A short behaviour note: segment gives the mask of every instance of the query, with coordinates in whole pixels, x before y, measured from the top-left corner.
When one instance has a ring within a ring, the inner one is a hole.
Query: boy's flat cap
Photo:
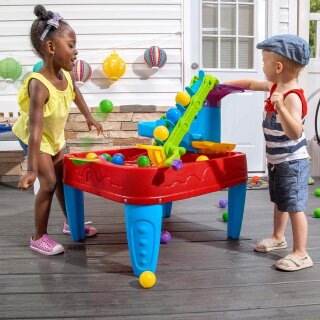
[[[311,50],[309,44],[305,40],[298,36],[294,35],[286,34],[273,36],[257,44],[257,49],[261,49],[271,51],[283,56],[297,63],[302,65],[306,65],[309,63],[310,55]]]

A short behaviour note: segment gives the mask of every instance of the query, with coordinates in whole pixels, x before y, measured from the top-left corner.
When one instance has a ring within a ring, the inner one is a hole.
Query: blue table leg
[[[149,205],[145,206],[141,205],[132,205],[126,204],[125,209],[126,229],[129,251],[134,274],[135,276],[139,276],[142,272],[147,270],[155,273],[157,265],[160,245],[161,228],[163,209],[162,205]]]
[[[169,218],[171,214],[172,206],[172,202],[168,202],[168,203],[163,204],[163,212],[162,217],[165,218]]]
[[[68,220],[69,227],[71,232],[71,237],[73,241],[79,241],[85,239],[84,220],[84,200],[83,191],[74,188],[70,186],[64,184],[64,188],[65,202]]]
[[[240,238],[240,233],[242,224],[244,209],[247,183],[245,183],[229,187],[228,192],[228,224],[227,229],[228,229],[227,233],[229,238],[236,239]]]

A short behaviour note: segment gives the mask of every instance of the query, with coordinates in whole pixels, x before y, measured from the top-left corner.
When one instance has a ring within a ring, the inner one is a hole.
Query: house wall
[[[91,65],[93,72],[91,80],[84,85],[81,90],[89,106],[97,106],[102,99],[108,98],[116,105],[137,105],[135,104],[170,106],[174,105],[175,94],[182,89],[182,39],[181,35],[182,21],[182,0],[95,0],[93,4],[84,0],[68,1],[54,0],[42,0],[41,3],[49,10],[59,12],[74,29],[77,35],[78,58],[86,61]],[[33,53],[29,40],[29,30],[34,19],[33,8],[40,2],[36,0],[14,0],[0,3],[0,58],[13,57],[23,65],[23,74],[13,85],[0,81],[0,112],[16,112],[18,108],[16,94],[23,78],[40,59]],[[113,47],[127,64],[127,70],[123,77],[115,82],[111,82],[103,73],[101,64],[110,54]],[[167,52],[167,62],[165,66],[155,73],[145,66],[143,56],[145,49],[155,45],[159,46]]]

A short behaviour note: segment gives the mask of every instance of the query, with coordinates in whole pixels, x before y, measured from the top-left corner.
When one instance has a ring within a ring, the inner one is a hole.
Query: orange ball
[[[207,156],[203,155],[199,156],[198,156],[196,160],[196,162],[209,160],[209,158]]]
[[[260,180],[259,176],[253,176],[252,179],[253,184],[254,183],[258,183]]]
[[[156,138],[162,141],[164,141],[168,138],[169,134],[169,131],[167,127],[163,126],[158,126],[154,129],[153,136],[154,134],[154,138]]]
[[[87,154],[86,154],[85,158],[90,159],[94,159],[98,157],[96,153],[91,152]]]

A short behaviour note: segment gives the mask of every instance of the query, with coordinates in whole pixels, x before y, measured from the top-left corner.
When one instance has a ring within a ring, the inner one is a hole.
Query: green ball
[[[101,155],[108,161],[109,163],[112,157],[110,156],[112,155],[107,154],[109,153],[105,153]]]
[[[225,223],[226,222],[228,221],[228,213],[226,210],[224,213],[223,211],[222,218]]]
[[[148,157],[146,156],[141,156],[137,159],[137,163],[138,167],[148,167],[150,165],[150,161]]]
[[[316,188],[314,191],[314,195],[318,197],[320,197],[320,188]]]
[[[314,214],[315,218],[320,218],[320,208],[316,208],[314,211]]]
[[[107,99],[105,99],[101,101],[99,105],[99,112],[104,113],[110,113],[113,109],[113,105],[111,101]]]

